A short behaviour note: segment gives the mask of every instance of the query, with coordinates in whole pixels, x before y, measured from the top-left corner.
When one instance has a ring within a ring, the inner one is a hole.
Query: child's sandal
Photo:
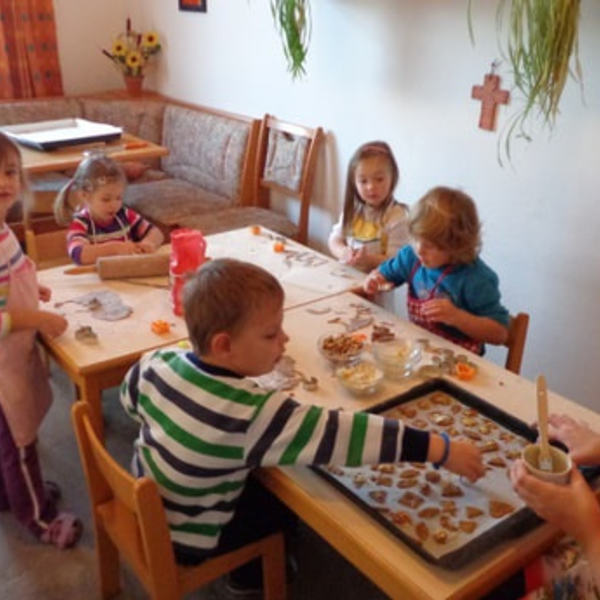
[[[50,523],[47,530],[42,534],[40,538],[42,542],[54,545],[60,549],[65,549],[73,547],[79,540],[83,530],[82,522],[74,515],[70,513],[62,512]]]

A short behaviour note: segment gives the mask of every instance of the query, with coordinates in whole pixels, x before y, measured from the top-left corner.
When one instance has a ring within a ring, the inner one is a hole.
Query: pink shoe
[[[45,532],[41,535],[40,540],[45,543],[54,545],[60,549],[65,549],[73,547],[79,540],[83,530],[83,526],[80,520],[74,515],[70,513],[61,512],[50,524]]]

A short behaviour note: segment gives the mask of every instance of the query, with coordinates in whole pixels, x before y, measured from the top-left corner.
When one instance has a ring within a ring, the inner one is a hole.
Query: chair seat
[[[237,229],[256,224],[263,226],[289,238],[295,238],[298,233],[298,227],[284,216],[274,211],[258,207],[233,207],[209,214],[195,215],[179,220],[178,226],[201,230],[206,235]]]

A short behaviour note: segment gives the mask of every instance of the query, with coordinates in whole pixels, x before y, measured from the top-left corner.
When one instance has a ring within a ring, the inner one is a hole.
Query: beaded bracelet
[[[444,442],[444,450],[441,459],[437,462],[433,463],[433,467],[437,470],[438,469],[445,464],[448,458],[450,450],[450,439],[448,434],[445,431],[440,434]]]

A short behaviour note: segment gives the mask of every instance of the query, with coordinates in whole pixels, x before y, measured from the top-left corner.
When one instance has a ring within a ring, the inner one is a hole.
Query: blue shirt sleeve
[[[411,245],[404,245],[398,252],[395,257],[383,262],[379,267],[380,273],[384,276],[386,280],[391,282],[398,286],[408,281],[409,277],[417,258]]]
[[[464,309],[478,316],[490,318],[507,327],[509,323],[509,312],[502,304],[498,277],[488,266],[482,274],[484,276],[471,278],[464,288],[464,300],[465,304]]]

